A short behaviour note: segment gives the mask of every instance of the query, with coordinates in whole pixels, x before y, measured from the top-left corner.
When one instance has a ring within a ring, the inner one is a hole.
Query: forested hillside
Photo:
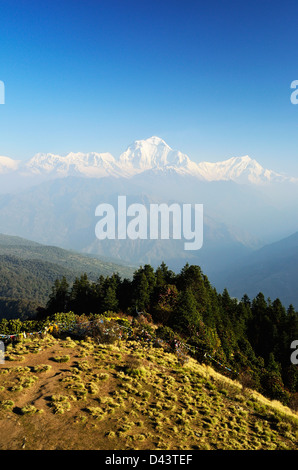
[[[9,255],[0,255],[0,275],[1,279],[0,290],[0,297],[5,297],[13,299],[29,299],[33,300],[38,304],[44,304],[48,296],[51,286],[56,278],[65,274],[72,277],[71,271],[53,263],[45,262],[37,260],[25,260]]]
[[[56,279],[65,276],[72,282],[83,272],[87,272],[90,280],[96,280],[101,275],[108,275],[114,272],[118,272],[123,276],[131,276],[133,272],[132,268],[124,266],[71,251],[52,246],[46,246],[24,239],[0,234],[0,318],[29,318],[36,314],[36,307],[45,307],[53,284]]]
[[[57,265],[62,266],[64,270],[68,270],[77,275],[78,273],[87,272],[90,279],[96,280],[100,274],[107,275],[117,271],[122,276],[132,276],[135,268],[123,263],[119,261],[116,263],[108,259],[94,255],[90,255],[71,250],[67,250],[56,246],[45,245],[38,243],[19,237],[0,234],[0,255],[9,255],[26,260],[28,259],[51,263]]]
[[[249,298],[244,291],[241,300],[233,299],[225,288],[220,294],[211,284],[199,266],[186,264],[179,273],[172,272],[164,262],[155,269],[148,263],[136,270],[95,259],[55,247],[48,247],[14,237],[0,236],[0,318],[5,319],[5,333],[10,330],[6,320],[15,319],[41,321],[55,314],[72,311],[77,315],[102,315],[110,311],[132,316],[140,316],[158,326],[158,332],[161,338],[172,339],[175,335],[190,346],[198,361],[209,362],[229,374],[239,377],[249,385],[265,395],[297,407],[298,377],[297,366],[291,363],[291,343],[298,339],[298,315],[292,305],[285,307],[279,299],[266,299],[261,292],[255,298]]]
[[[291,363],[291,343],[298,338],[298,314],[291,305],[286,309],[277,298],[272,301],[260,293],[252,300],[245,293],[241,301],[231,298],[226,288],[222,293],[218,293],[198,266],[186,264],[179,274],[175,274],[163,262],[155,271],[149,264],[136,270],[132,279],[122,279],[116,274],[107,277],[101,276],[97,282],[91,282],[85,273],[72,284],[65,278],[55,281],[44,317],[60,312],[71,311],[78,315],[103,314],[108,311],[121,312],[134,316],[141,316],[147,321],[157,324],[160,338],[171,340],[176,335],[193,349],[196,359],[209,363],[234,377],[240,377],[250,387],[273,399],[277,399],[294,407],[297,407],[298,377],[297,366]]]

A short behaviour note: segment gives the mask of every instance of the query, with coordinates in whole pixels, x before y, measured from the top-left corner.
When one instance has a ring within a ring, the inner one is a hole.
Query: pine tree
[[[170,319],[170,325],[173,329],[177,329],[181,332],[186,333],[190,336],[192,335],[198,326],[201,319],[201,317],[197,309],[197,303],[194,295],[191,289],[187,288],[179,293],[177,301],[172,315]]]
[[[201,315],[203,315],[208,305],[208,292],[206,286],[206,280],[203,275],[200,267],[195,265],[190,265],[186,263],[177,278],[177,286],[180,291],[187,289],[191,289],[197,304],[197,308]]]
[[[102,301],[101,308],[102,312],[108,311],[112,311],[117,312],[118,310],[118,301],[115,287],[111,285],[109,286],[108,286],[103,300]]]
[[[150,294],[149,285],[148,281],[144,272],[141,272],[137,279],[135,279],[136,281],[134,291],[134,295],[136,307],[139,312],[142,311],[146,312],[149,310],[150,300]]]
[[[69,309],[70,296],[69,289],[69,285],[64,275],[61,280],[56,279],[52,288],[52,291],[49,297],[49,300],[47,304],[47,311],[49,315],[56,313],[60,313],[67,312]]]
[[[92,290],[90,282],[86,273],[84,273],[80,278],[76,278],[73,284],[70,294],[70,309],[78,315],[91,313],[92,304],[91,300],[92,298],[91,296]]]
[[[132,283],[133,291],[133,302],[138,311],[143,311],[150,312],[151,301],[153,297],[155,285],[155,274],[153,268],[148,264],[143,267],[140,267],[134,274]]]

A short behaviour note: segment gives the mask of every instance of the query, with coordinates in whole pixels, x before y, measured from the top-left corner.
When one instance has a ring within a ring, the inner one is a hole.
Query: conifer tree
[[[70,294],[70,309],[77,314],[80,315],[84,313],[87,314],[91,312],[91,293],[92,291],[90,282],[86,273],[85,273],[80,276],[80,278],[76,278],[73,284]]]
[[[186,288],[185,290],[180,291],[173,313],[170,319],[170,326],[182,332],[187,333],[189,337],[195,331],[199,324],[201,317],[197,309],[197,303],[194,294],[190,288]]]
[[[112,311],[117,312],[119,303],[118,302],[116,291],[115,287],[111,286],[108,286],[103,300],[102,299],[101,308],[102,312],[108,311]]]
[[[61,280],[56,279],[52,288],[52,291],[49,297],[49,300],[47,304],[47,310],[49,315],[56,313],[68,312],[69,308],[70,295],[69,290],[69,285],[64,275]]]

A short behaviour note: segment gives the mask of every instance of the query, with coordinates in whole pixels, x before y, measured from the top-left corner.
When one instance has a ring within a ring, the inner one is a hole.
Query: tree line
[[[46,309],[40,311],[39,315],[48,316],[58,312],[66,312],[71,311],[78,315],[102,314],[107,311],[121,312],[133,316],[142,315],[162,327],[165,335],[175,332],[189,344],[196,347],[198,360],[205,360],[209,355],[233,370],[247,382],[250,388],[254,388],[270,398],[279,400],[286,404],[295,401],[298,394],[298,375],[297,366],[291,363],[291,343],[298,338],[298,314],[291,304],[286,310],[279,299],[266,299],[261,292],[251,301],[246,294],[239,300],[231,297],[226,289],[221,293],[217,292],[199,266],[186,264],[177,274],[170,270],[164,262],[156,269],[147,264],[137,269],[131,279],[122,278],[116,273],[107,277],[101,276],[96,283],[89,280],[87,274],[81,275],[70,285],[65,277],[55,280]]]

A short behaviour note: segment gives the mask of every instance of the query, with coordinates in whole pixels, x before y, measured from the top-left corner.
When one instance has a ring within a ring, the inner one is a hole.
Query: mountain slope
[[[2,450],[87,450],[132,451],[128,454],[137,457],[142,449],[154,451],[163,451],[170,455],[177,451],[191,451],[204,450],[297,450],[296,436],[298,423],[297,414],[277,402],[273,402],[217,372],[213,369],[190,358],[182,368],[177,356],[162,349],[151,347],[139,341],[119,341],[117,345],[104,345],[83,339],[75,342],[70,338],[63,340],[47,335],[43,338],[28,338],[7,351],[5,373],[0,375],[0,442]]]
[[[105,275],[109,275],[114,272],[118,272],[121,277],[129,277],[133,274],[134,267],[120,263],[119,265],[105,257],[101,258],[68,250],[63,249],[56,246],[48,246],[19,237],[0,234],[0,255],[9,255],[24,260],[31,260],[51,263],[62,267],[72,273],[72,277],[81,273],[85,272],[89,275],[91,280],[97,280],[100,274]]]
[[[7,255],[0,255],[0,298],[19,300],[29,300],[37,305],[44,306],[48,298],[52,286],[57,278],[61,278],[63,275],[68,276],[72,279],[73,275],[72,271],[56,264],[43,261],[28,259],[22,259],[15,256]]]
[[[250,298],[254,298],[259,292],[272,299],[279,298],[283,304],[287,306],[291,303],[297,309],[298,303],[298,231],[292,235],[277,242],[267,245],[251,254],[248,258],[245,257],[236,269],[227,270],[218,277],[217,282],[217,286],[221,288],[227,287],[231,295],[241,298],[245,292]]]
[[[0,317],[13,318],[23,318],[34,315],[37,306],[45,306],[55,280],[65,275],[70,283],[77,277],[86,272],[90,280],[96,281],[100,275],[108,276],[117,271],[121,277],[131,277],[134,269],[85,255],[69,251],[53,246],[46,246],[16,237],[12,237],[5,235],[0,235]]]

